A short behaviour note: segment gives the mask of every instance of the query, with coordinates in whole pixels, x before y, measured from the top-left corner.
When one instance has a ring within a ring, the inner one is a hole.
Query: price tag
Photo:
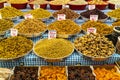
[[[116,9],[120,8],[120,4],[115,4],[115,9]]]
[[[54,30],[50,30],[48,33],[48,39],[56,38],[57,32]]]
[[[26,14],[25,16],[24,14],[24,18],[27,19],[32,19],[34,17],[30,14]]]
[[[97,21],[98,19],[98,15],[90,15],[90,20],[93,21]]]
[[[62,5],[62,8],[69,8],[69,5]]]
[[[96,28],[87,28],[87,34],[94,33],[96,33]]]
[[[57,20],[65,20],[66,19],[66,15],[64,14],[58,14]]]
[[[39,9],[40,7],[40,5],[38,4],[34,4],[33,7],[33,9]]]
[[[95,9],[95,5],[88,5],[88,9],[91,10]]]
[[[17,36],[18,34],[18,30],[16,29],[11,29],[10,31],[10,35],[13,36]]]
[[[11,7],[11,4],[9,3],[4,3],[4,7],[9,6]]]

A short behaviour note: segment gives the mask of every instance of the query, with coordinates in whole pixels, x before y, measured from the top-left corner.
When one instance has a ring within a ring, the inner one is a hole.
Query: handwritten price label
[[[56,38],[57,32],[54,30],[50,30],[48,33],[48,39]]]
[[[95,5],[88,5],[88,9],[91,10],[95,9]]]
[[[96,33],[96,28],[87,28],[87,32],[88,34],[92,33]]]
[[[11,8],[11,4],[9,3],[4,3],[4,7],[10,6]]]
[[[115,9],[116,9],[120,8],[120,4],[115,4]]]
[[[58,14],[57,20],[65,20],[66,19],[66,15],[64,14]]]
[[[97,21],[98,19],[98,15],[90,15],[90,20],[93,21]]]
[[[16,29],[11,29],[10,31],[10,35],[13,36],[17,36],[18,34],[18,30]]]
[[[69,5],[62,5],[62,8],[69,8]]]
[[[24,18],[27,19],[32,19],[34,17],[30,14],[26,14],[25,16],[24,14]]]
[[[39,9],[40,7],[40,5],[38,4],[34,4],[33,7],[33,9]]]

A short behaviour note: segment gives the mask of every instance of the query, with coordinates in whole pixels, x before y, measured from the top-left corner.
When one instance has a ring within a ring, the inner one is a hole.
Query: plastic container
[[[26,9],[27,5],[27,3],[20,3],[22,4],[16,3],[11,3],[11,6],[17,9]]]
[[[109,9],[115,9],[115,4],[109,3],[108,6]]]
[[[50,4],[50,9],[54,10],[58,10],[62,9],[62,5],[60,5]]]
[[[107,4],[102,4],[104,5],[96,5],[96,9],[97,8],[101,10],[107,9],[106,8]]]
[[[69,4],[69,8],[73,10],[84,10],[85,9],[87,4],[79,5],[77,5]]]
[[[0,8],[3,8],[4,7],[4,3],[6,2],[0,2]]]

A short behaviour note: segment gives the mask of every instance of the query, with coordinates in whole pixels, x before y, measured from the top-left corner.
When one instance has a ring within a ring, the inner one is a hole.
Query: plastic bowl
[[[0,8],[3,8],[4,7],[4,3],[6,2],[0,2]]]
[[[109,3],[108,6],[109,9],[115,9],[115,4]]]
[[[69,4],[69,8],[73,10],[84,10],[86,8],[86,4],[80,5]]]
[[[97,8],[101,10],[107,9],[106,8],[107,4],[103,4],[101,5],[97,4],[96,7]]]
[[[20,3],[22,4],[16,3],[11,3],[11,6],[17,9],[26,9],[27,5],[27,3]]]
[[[47,7],[47,3],[45,4],[40,4],[40,8],[46,9]],[[33,9],[34,4],[29,4],[31,9]]]
[[[53,10],[58,10],[62,9],[62,5],[60,5],[50,4],[50,8]]]

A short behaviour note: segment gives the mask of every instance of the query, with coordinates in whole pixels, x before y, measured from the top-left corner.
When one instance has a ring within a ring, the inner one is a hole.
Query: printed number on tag
[[[88,34],[92,33],[96,33],[96,28],[87,28],[87,32]]]
[[[27,19],[32,19],[34,17],[30,14],[26,14],[25,16],[24,14],[24,18]]]
[[[57,20],[65,20],[66,19],[66,15],[64,14],[58,14]]]
[[[17,36],[18,34],[18,30],[16,29],[11,29],[10,31],[10,35],[13,36]]]
[[[54,30],[50,30],[48,33],[48,39],[56,38],[57,32]]]
[[[95,9],[95,5],[88,5],[88,9],[91,10]]]
[[[90,20],[93,21],[97,21],[98,19],[98,15],[90,15]]]

